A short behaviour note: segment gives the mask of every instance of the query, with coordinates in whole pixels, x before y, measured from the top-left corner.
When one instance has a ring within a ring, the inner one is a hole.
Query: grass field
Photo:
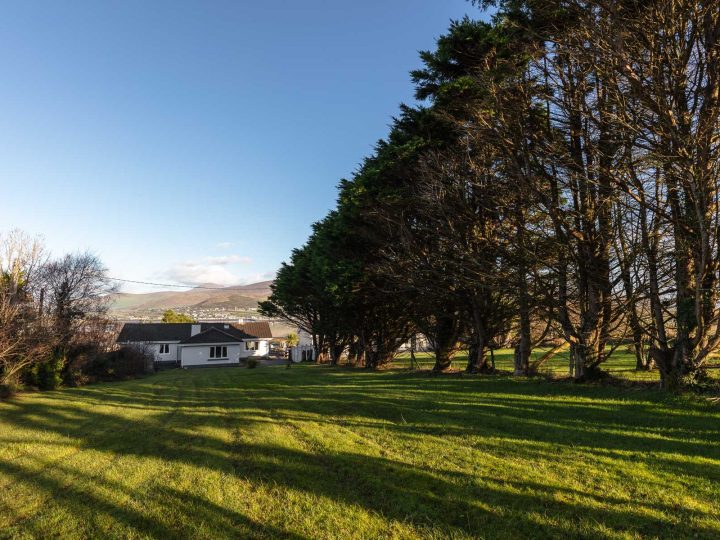
[[[652,390],[576,385],[505,377],[435,376],[391,370],[376,373],[323,366],[300,366],[166,371],[140,380],[19,396],[0,405],[0,537],[74,538],[119,537],[200,538],[231,537],[336,538],[417,537],[452,538],[720,538],[720,409],[695,397],[674,397]]]
[[[649,371],[636,371],[635,367],[636,361],[633,353],[628,352],[626,345],[617,348],[600,367],[618,379],[639,382],[660,382],[660,374],[657,369]],[[569,372],[569,353],[565,351],[554,356],[543,364],[539,370],[540,374],[556,377],[567,377]],[[501,371],[512,372],[514,368],[514,353],[512,349],[498,349],[495,353],[496,368]],[[431,369],[435,361],[433,353],[416,353],[416,359],[420,367],[424,369]],[[452,365],[454,369],[464,370],[467,365],[467,354],[461,351],[453,358]],[[398,367],[410,368],[410,360],[409,353],[402,353],[396,359],[394,364]],[[533,360],[541,357],[548,349],[536,348],[532,354]],[[708,376],[715,378],[720,378],[720,369],[708,369]],[[718,358],[713,358],[709,365],[718,365]]]

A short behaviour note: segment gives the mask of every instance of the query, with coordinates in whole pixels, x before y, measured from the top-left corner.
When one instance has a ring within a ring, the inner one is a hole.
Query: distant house
[[[249,357],[266,357],[269,352],[269,342],[272,337],[270,326],[267,322],[254,322],[241,325],[218,323],[125,323],[117,339],[117,343],[123,345],[148,345],[155,354],[156,362],[170,364],[174,363],[184,367],[220,365],[238,365],[240,361]]]
[[[312,337],[309,333],[299,328],[298,327],[297,332],[298,338],[298,344],[295,346],[290,348],[288,355],[292,361],[297,363],[305,361],[311,361],[315,359],[314,356],[315,356]]]

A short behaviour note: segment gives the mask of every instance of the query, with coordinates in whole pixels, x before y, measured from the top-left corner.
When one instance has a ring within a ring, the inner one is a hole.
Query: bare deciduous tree
[[[15,230],[0,236],[0,385],[16,383],[21,372],[44,355],[47,351],[47,342],[42,323],[40,310],[33,297],[33,289],[40,269],[45,260],[45,252],[42,241],[37,238],[32,238],[19,231]]]
[[[50,320],[57,347],[65,350],[71,345],[73,340],[91,320],[102,318],[106,315],[112,293],[117,290],[115,285],[107,278],[106,269],[100,260],[93,254],[87,252],[78,254],[70,254],[46,264],[43,268],[41,281],[44,294],[47,299],[47,315]]]

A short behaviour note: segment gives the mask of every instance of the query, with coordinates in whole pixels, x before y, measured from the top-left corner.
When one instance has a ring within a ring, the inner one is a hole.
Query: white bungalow
[[[177,364],[183,367],[222,365],[237,365],[243,360],[250,357],[266,357],[269,352],[269,343],[272,337],[268,322],[254,322],[241,325],[218,323],[201,323],[197,324],[187,323],[125,323],[116,342],[122,345],[147,345],[155,354],[155,361],[161,364]]]

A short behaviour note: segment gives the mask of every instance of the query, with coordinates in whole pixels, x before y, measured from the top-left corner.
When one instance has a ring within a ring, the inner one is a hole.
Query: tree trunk
[[[416,334],[412,334],[410,342],[411,342],[410,359],[410,370],[414,370],[417,365],[417,361],[415,355],[416,348],[417,342]]]
[[[531,352],[530,329],[530,322],[529,313],[526,313],[524,317],[521,309],[520,333],[518,342],[514,351],[514,375],[529,375],[529,363]]]
[[[530,306],[530,297],[528,289],[526,254],[525,250],[525,234],[526,222],[523,210],[525,202],[520,190],[515,201],[516,234],[517,248],[519,252],[517,273],[519,330],[519,338],[514,350],[514,375],[528,375],[531,350],[531,329]]]
[[[479,373],[484,366],[485,347],[487,343],[486,333],[484,324],[478,308],[473,300],[472,310],[473,320],[473,333],[468,358],[468,364],[465,370],[470,373]]]
[[[451,367],[452,357],[455,352],[460,331],[460,318],[454,314],[436,317],[435,330],[435,355],[436,361],[432,371],[443,371]]]
[[[321,349],[317,334],[313,332],[311,335],[312,339],[314,358],[316,362],[320,362]]]
[[[585,375],[585,369],[587,352],[585,347],[578,343],[571,343],[570,348],[570,374],[576,382],[584,381]]]
[[[484,335],[477,335],[474,340],[469,352],[468,365],[466,371],[470,373],[488,373],[492,371],[491,366],[490,366],[486,357],[487,342]]]
[[[344,343],[332,343],[329,348],[330,357],[331,365],[335,366],[338,365],[340,357],[345,348]]]

